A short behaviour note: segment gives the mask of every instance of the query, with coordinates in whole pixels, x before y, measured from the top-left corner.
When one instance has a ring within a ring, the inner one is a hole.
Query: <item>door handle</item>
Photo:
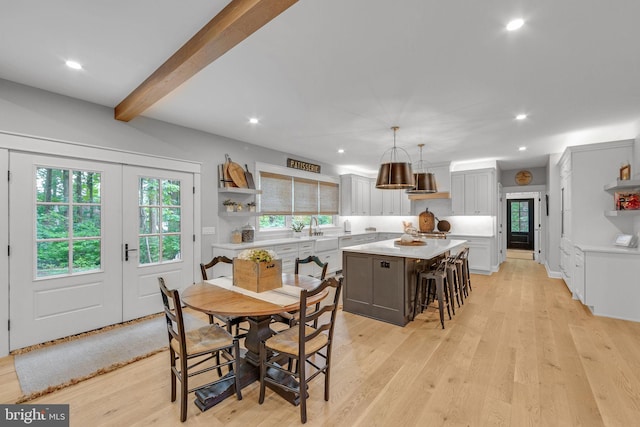
[[[136,248],[129,248],[129,244],[125,244],[125,261],[128,261],[129,259],[129,252],[135,252],[139,250]]]

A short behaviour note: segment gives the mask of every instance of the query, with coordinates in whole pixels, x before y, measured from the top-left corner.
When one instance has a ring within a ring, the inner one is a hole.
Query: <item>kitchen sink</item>
[[[311,239],[315,240],[315,244],[314,251],[317,252],[329,251],[338,249],[339,245],[338,237],[314,237]]]

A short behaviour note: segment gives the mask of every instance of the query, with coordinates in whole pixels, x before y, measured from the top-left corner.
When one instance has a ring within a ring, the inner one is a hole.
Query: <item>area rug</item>
[[[165,316],[158,316],[153,318],[90,334],[78,339],[69,340],[35,349],[26,353],[16,354],[14,358],[15,368],[23,394],[17,403],[21,403],[109,371],[155,354],[167,348],[168,342]],[[203,325],[203,321],[184,312],[185,326],[189,329]]]

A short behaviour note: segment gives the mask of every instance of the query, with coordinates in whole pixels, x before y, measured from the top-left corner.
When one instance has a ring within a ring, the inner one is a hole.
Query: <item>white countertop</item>
[[[315,240],[335,238],[346,237],[370,234],[376,234],[379,232],[356,232],[350,233],[338,232],[323,235],[321,236],[309,236],[303,233],[303,235],[299,237],[293,237],[273,239],[256,240],[253,242],[241,243],[237,244],[231,243],[213,243],[212,247],[216,248],[234,250],[241,250],[255,248],[259,248],[283,244],[298,243],[311,240]]]
[[[640,255],[640,250],[637,248],[628,248],[611,245],[611,246],[586,245],[580,244],[575,244],[575,248],[576,247],[584,252],[596,252],[617,254],[636,255]]]
[[[343,251],[361,253],[419,259],[431,259],[446,252],[462,246],[466,243],[466,240],[445,239],[426,239],[426,245],[422,246],[404,246],[395,244],[397,239],[391,239],[382,241],[346,247],[342,249]]]

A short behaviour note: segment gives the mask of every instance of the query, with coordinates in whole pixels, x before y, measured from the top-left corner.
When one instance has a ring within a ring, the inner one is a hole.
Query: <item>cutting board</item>
[[[235,187],[237,186],[233,181],[230,174],[229,169],[230,163],[231,165],[231,160],[227,153],[226,155],[225,153],[225,162],[223,166],[223,178],[225,186],[226,187]]]
[[[245,164],[245,170],[246,168],[245,176],[248,188],[253,189],[255,189],[255,184],[252,173],[249,171],[248,166],[249,165]]]
[[[240,164],[234,163],[229,157],[228,168],[228,173],[231,179],[236,186],[240,188],[247,188],[247,184],[244,170]]]
[[[400,240],[396,240],[395,242],[394,240],[395,245],[404,246],[421,246],[426,245],[426,242],[418,240],[416,240],[409,242],[404,242]]]

